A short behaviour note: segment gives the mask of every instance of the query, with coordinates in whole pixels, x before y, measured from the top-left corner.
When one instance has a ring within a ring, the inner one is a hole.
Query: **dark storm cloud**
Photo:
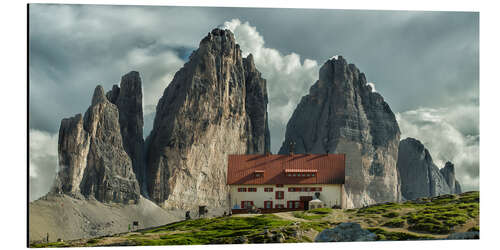
[[[30,5],[29,14],[30,128],[34,131],[46,131],[56,135],[61,118],[84,112],[89,105],[93,90],[98,83],[106,89],[119,82],[121,76],[132,70],[139,70],[143,81],[145,118],[145,136],[150,130],[156,103],[175,73],[183,64],[202,38],[212,29],[235,18],[250,23],[265,41],[261,48],[272,48],[273,56],[259,60],[293,65],[298,73],[286,74],[278,70],[259,68],[268,81],[272,151],[276,152],[282,144],[287,119],[300,99],[318,77],[316,68],[333,55],[344,55],[349,62],[357,65],[389,103],[393,111],[402,113],[424,107],[438,109],[453,109],[460,106],[462,111],[472,113],[465,120],[459,111],[444,118],[462,134],[479,138],[479,25],[479,13],[334,10],[267,9],[249,8],[215,8],[75,5],[37,5]],[[478,170],[478,160],[474,161],[460,172],[467,176],[473,176]],[[413,121],[423,127],[430,125],[424,119]],[[305,66],[305,59],[312,59],[316,66]],[[478,140],[468,142],[478,147]]]
[[[357,65],[367,76],[368,81],[375,82],[377,88],[389,101],[394,111],[403,111],[429,105],[433,106],[452,105],[458,100],[465,98],[478,97],[479,51],[479,15],[475,13],[437,12],[379,11],[354,11],[350,10],[340,11],[318,10],[265,10],[258,13],[257,18],[247,17],[253,26],[259,27],[259,31],[266,39],[267,46],[280,49],[285,53],[294,51],[304,57],[316,59],[321,64],[332,55],[344,55],[348,61]],[[237,15],[249,16],[246,10]]]

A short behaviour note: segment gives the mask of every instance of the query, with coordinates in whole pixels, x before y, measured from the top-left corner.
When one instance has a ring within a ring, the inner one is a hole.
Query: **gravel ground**
[[[48,233],[50,242],[60,239],[66,240],[95,237],[123,232],[127,232],[129,225],[134,221],[138,221],[139,225],[138,229],[159,226],[184,219],[184,215],[185,211],[175,210],[166,210],[159,207],[148,199],[141,197],[139,203],[132,205],[110,204],[104,204],[94,200],[83,200],[77,199],[64,195],[53,195],[51,196],[46,196],[29,204],[29,242],[38,241],[46,238]]]

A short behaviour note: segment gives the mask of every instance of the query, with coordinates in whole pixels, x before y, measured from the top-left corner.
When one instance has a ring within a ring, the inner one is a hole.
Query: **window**
[[[315,173],[313,173],[310,175],[314,177],[315,175]]]
[[[284,191],[276,191],[275,196],[276,199],[283,199],[284,197]]]
[[[308,177],[311,175],[309,173],[305,175]]]
[[[283,187],[283,184],[276,184],[276,187]]]
[[[289,190],[287,191],[291,192],[295,192],[295,188],[291,187],[287,189]]]
[[[264,192],[273,192],[273,188],[271,188],[267,187],[269,188],[264,188]]]
[[[241,201],[241,208],[243,209],[247,209],[252,207],[253,205],[253,201]]]
[[[272,201],[264,201],[264,208],[269,209],[273,208],[272,207]]]
[[[255,173],[255,177],[261,177],[264,175],[261,173]]]
[[[255,192],[258,190],[255,188],[248,188],[248,192]]]
[[[312,188],[310,188],[306,187],[305,190],[306,192],[310,192]]]
[[[246,192],[247,191],[246,188],[238,188],[238,192]]]
[[[287,207],[289,208],[293,208],[297,209],[301,207],[301,202],[299,201],[288,201],[287,203]]]

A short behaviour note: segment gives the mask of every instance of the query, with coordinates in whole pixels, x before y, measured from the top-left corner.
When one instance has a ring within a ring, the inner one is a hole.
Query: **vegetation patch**
[[[292,213],[294,217],[309,220],[315,220],[320,219],[327,216],[327,214],[313,214],[306,212],[298,211],[296,211]]]
[[[300,229],[301,229],[305,231],[312,229],[313,229],[319,232],[323,231],[324,229],[331,228],[332,226],[332,224],[326,221],[322,222],[301,222],[299,225]]]
[[[434,239],[431,237],[424,237],[409,233],[401,232],[393,232],[387,231],[381,228],[368,228],[366,229],[373,233],[377,236],[376,240],[382,241],[386,240],[391,241],[411,240],[430,239]]]
[[[182,221],[140,231],[136,233],[123,233],[112,236],[105,236],[88,240],[79,240],[64,242],[42,243],[31,243],[29,247],[77,247],[103,245],[187,245],[210,244],[260,243],[283,242],[310,242],[314,240],[306,236],[303,232],[313,230],[320,232],[346,221],[359,223],[364,226],[369,225],[369,230],[377,235],[377,240],[414,240],[443,238],[443,235],[454,232],[455,228],[468,224],[468,231],[479,231],[478,219],[479,215],[479,192],[469,192],[459,195],[446,195],[430,198],[424,198],[413,201],[407,201],[403,203],[390,203],[378,204],[358,209],[338,210],[338,216],[330,216],[334,211],[329,208],[322,208],[305,211],[298,211],[291,213],[297,218],[301,218],[307,220],[301,222],[284,219],[272,214],[268,214],[249,217],[234,216],[211,218],[204,218]]]
[[[404,226],[405,224],[405,220],[401,218],[394,218],[396,219],[392,219],[383,224],[382,226],[397,228],[400,228]]]
[[[457,226],[465,224],[470,219],[475,218],[479,215],[478,192],[470,192],[459,196],[455,195],[445,195],[432,198],[430,202],[423,204],[420,209],[410,213],[403,217],[407,222],[410,230],[424,232],[440,234],[448,234]]]
[[[37,243],[30,245],[30,247],[34,248],[38,248],[55,247],[69,247],[70,245],[64,242],[52,242],[48,243]]]
[[[325,207],[326,208],[319,208],[308,210],[308,213],[319,214],[331,214],[333,210],[331,209],[333,208],[329,208]]]
[[[399,213],[397,212],[391,212],[381,215],[388,218],[394,218],[399,216]]]

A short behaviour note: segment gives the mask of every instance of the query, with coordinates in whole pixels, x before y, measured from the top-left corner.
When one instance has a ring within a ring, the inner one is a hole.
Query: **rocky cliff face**
[[[450,188],[452,193],[458,194],[462,193],[461,187],[458,181],[455,176],[455,171],[454,164],[448,161],[449,162],[446,162],[444,167],[440,169],[440,172],[444,178],[446,182]]]
[[[101,86],[97,86],[94,92],[91,105],[83,117],[79,114],[72,118],[62,120],[59,135],[59,164],[60,168],[53,191],[57,193],[64,193],[77,197],[82,195],[86,197],[92,197],[99,201],[105,202],[136,203],[140,197],[139,186],[132,168],[132,161],[124,148],[120,126],[120,113],[117,106],[108,100]]]
[[[413,138],[406,138],[399,143],[399,153],[397,165],[401,180],[401,190],[404,198],[410,200],[422,197],[431,197],[446,194],[461,193],[461,187],[455,179],[455,172],[453,164],[451,162],[447,162],[444,168],[440,170],[433,162],[431,155],[421,142]]]
[[[400,200],[400,191],[398,173],[396,168],[400,131],[394,115],[382,96],[372,90],[366,81],[365,76],[355,65],[347,63],[345,59],[340,56],[329,60],[320,68],[319,79],[310,89],[310,93],[302,98],[287,125],[285,140],[280,150],[281,155],[288,153],[290,142],[294,143],[295,153],[346,153],[346,180],[345,187],[348,207],[358,207],[379,202],[396,201]]]
[[[121,79],[120,88],[116,84],[106,95],[109,101],[117,106],[119,113],[120,132],[122,136],[123,146],[125,150],[131,159],[134,172],[144,194],[146,189],[144,181],[145,172],[143,151],[144,147],[143,130],[144,123],[143,119],[142,100],[142,83],[139,73],[135,71],[132,71],[122,77]]]
[[[269,149],[269,134],[267,122],[267,99],[266,82],[255,68],[252,56],[243,57],[232,33],[227,30],[214,29],[200,42],[199,49],[193,52],[188,61],[175,75],[173,80],[168,86],[158,104],[153,129],[146,142],[148,146],[147,155],[147,179],[149,195],[154,201],[166,207],[191,208],[199,205],[226,206],[229,198],[226,184],[227,154],[263,153]]]

